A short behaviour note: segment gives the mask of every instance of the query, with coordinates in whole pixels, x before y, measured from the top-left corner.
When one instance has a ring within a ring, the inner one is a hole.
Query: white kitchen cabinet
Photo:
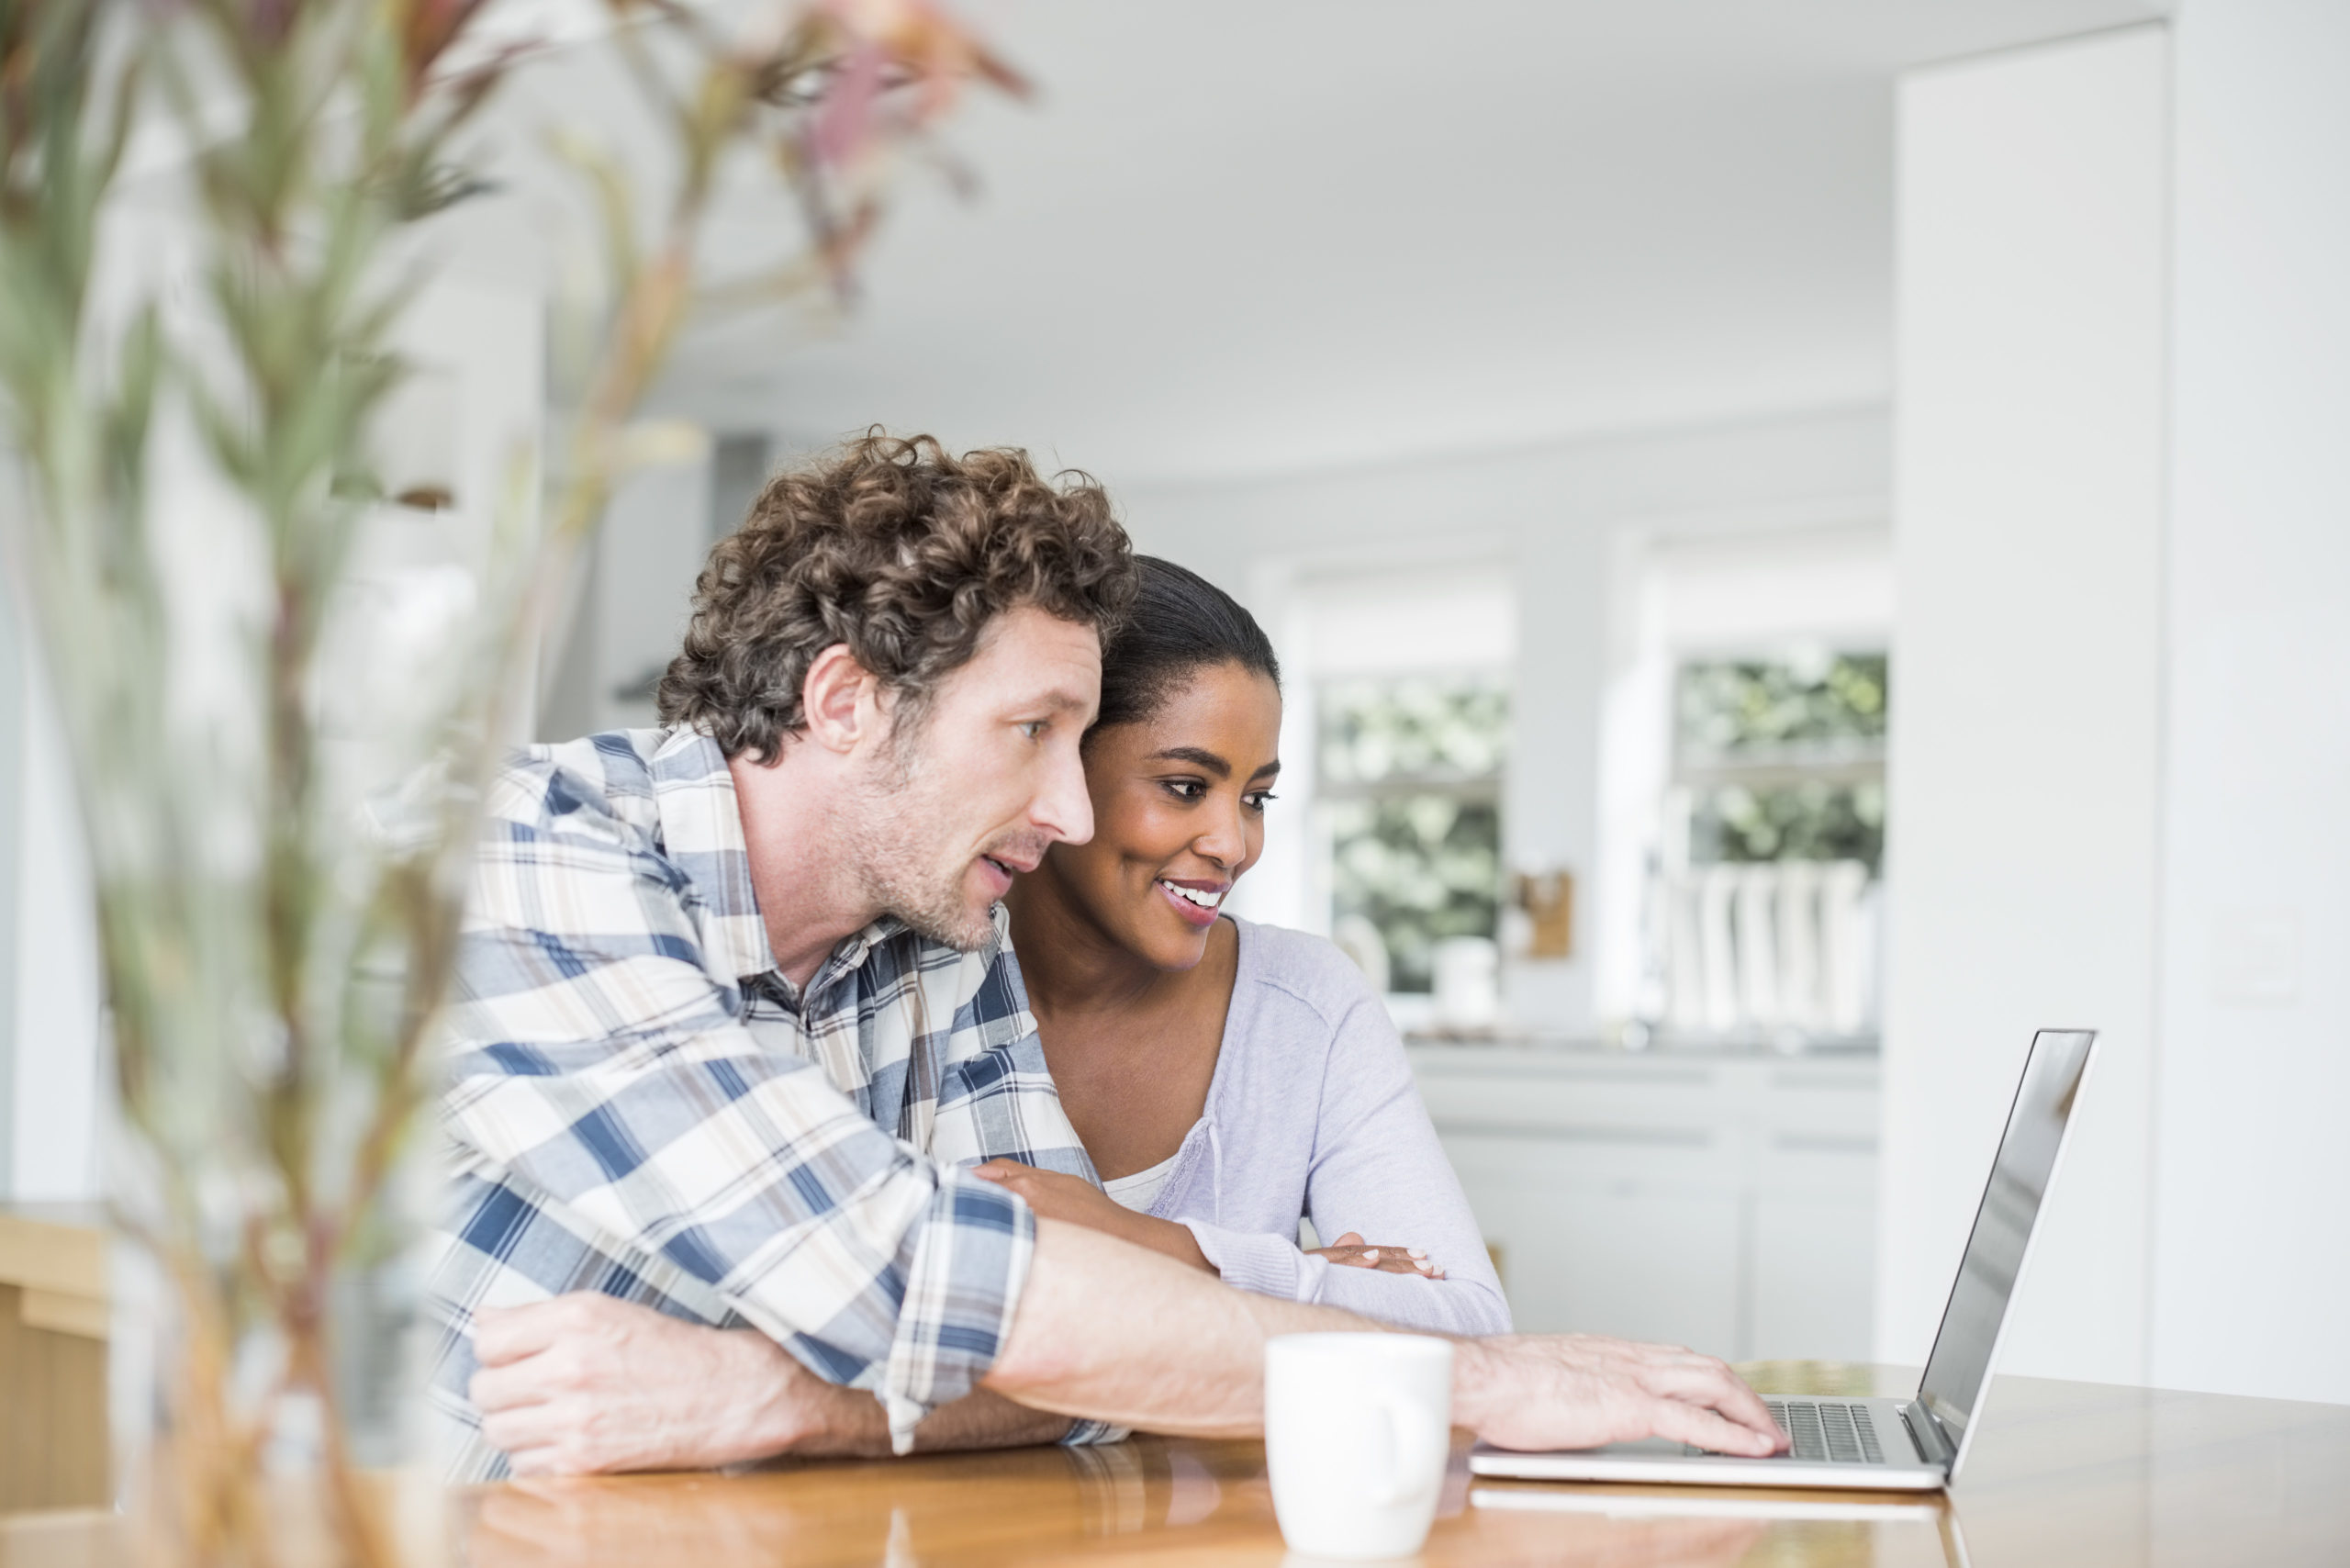
[[[1874,1058],[1645,1056],[1569,1048],[1449,1045],[1413,1046],[1414,1066],[1435,1123],[1500,1264],[1521,1330],[1578,1329],[1684,1343],[1737,1359],[1803,1356],[1864,1360],[1871,1354],[1877,1077]]]

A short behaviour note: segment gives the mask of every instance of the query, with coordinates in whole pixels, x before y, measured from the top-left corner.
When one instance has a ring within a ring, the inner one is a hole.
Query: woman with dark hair
[[[1013,942],[1060,1101],[1106,1186],[1002,1159],[976,1170],[1019,1192],[1039,1213],[1105,1230],[1263,1294],[1345,1307],[1390,1323],[1465,1334],[1507,1331],[1509,1312],[1471,1211],[1438,1141],[1383,1005],[1351,963],[1324,939],[1224,914],[1220,906],[1259,856],[1278,761],[1281,708],[1278,665],[1269,638],[1241,606],[1192,571],[1142,556],[1138,599],[1104,651],[1100,715],[1083,745],[1095,829],[1087,844],[1057,843],[1009,895]],[[1334,1244],[1308,1252],[1296,1246],[1301,1215]]]

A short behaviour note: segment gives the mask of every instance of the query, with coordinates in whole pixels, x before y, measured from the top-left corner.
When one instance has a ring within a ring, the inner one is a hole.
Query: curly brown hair
[[[683,648],[657,685],[658,713],[665,723],[693,725],[711,734],[727,755],[774,760],[785,737],[803,730],[802,689],[809,667],[826,648],[840,643],[896,697],[901,719],[917,715],[941,679],[973,657],[987,624],[1002,611],[1027,605],[1111,635],[1136,592],[1132,545],[1101,485],[1079,472],[1047,482],[1020,449],[979,449],[954,458],[932,437],[892,438],[877,431],[768,482],[739,530],[714,546],[699,578]]]

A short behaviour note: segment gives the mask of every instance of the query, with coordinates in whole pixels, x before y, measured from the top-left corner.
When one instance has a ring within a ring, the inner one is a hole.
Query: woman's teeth
[[[1222,893],[1186,888],[1162,879],[1160,885],[1178,896],[1203,909],[1214,910],[1220,905]]]

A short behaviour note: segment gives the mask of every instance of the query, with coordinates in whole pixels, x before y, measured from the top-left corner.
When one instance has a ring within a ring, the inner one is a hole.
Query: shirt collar
[[[789,996],[795,991],[778,971],[752,877],[736,790],[722,750],[711,737],[688,726],[669,728],[649,764],[666,854],[689,876],[710,916],[703,924],[711,956],[739,980],[770,974]],[[898,919],[885,915],[839,942],[811,980],[803,1002],[816,998],[863,964],[874,948],[907,929]]]

